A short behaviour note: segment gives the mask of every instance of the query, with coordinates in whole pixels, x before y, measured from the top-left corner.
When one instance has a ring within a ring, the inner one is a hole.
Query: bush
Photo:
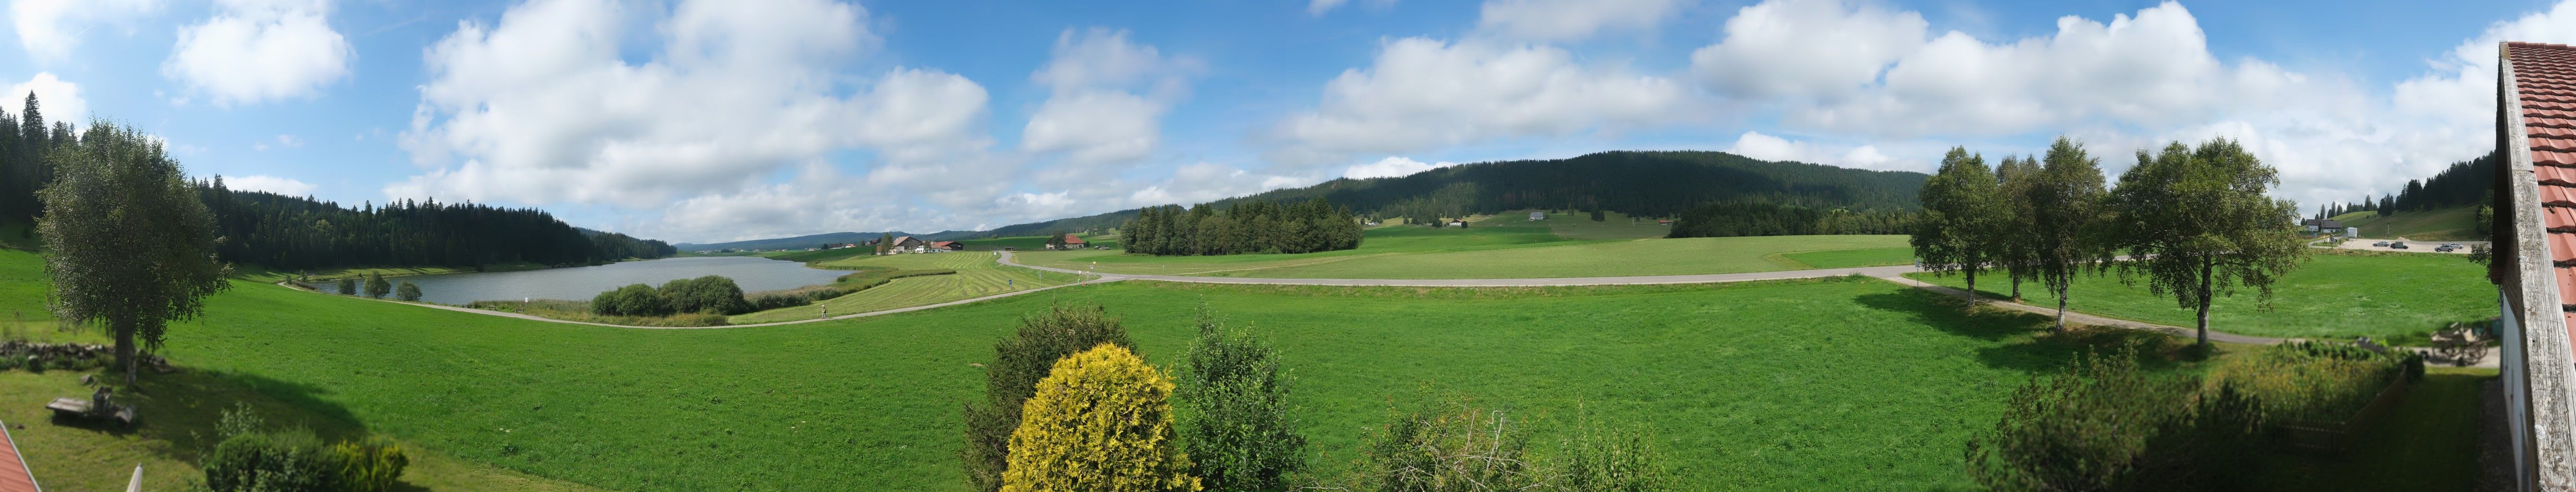
[[[352,278],[344,277],[336,280],[336,290],[338,294],[345,295],[358,295],[358,282]]]
[[[1972,438],[1965,447],[1969,473],[1980,483],[1996,491],[2052,490],[2118,490],[2139,488],[2157,464],[2171,459],[2150,452],[2149,443],[2186,416],[2186,403],[2199,383],[2191,378],[2156,378],[2138,371],[2134,347],[2109,358],[2090,353],[2057,375],[2035,379],[2014,392],[1993,431]]]
[[[1012,434],[1002,492],[1078,491],[1199,491],[1199,480],[1186,473],[1191,463],[1174,443],[1169,399],[1174,383],[1123,347],[1106,343],[1054,363],[1051,374],[1036,384],[1034,395],[1026,401],[1023,421]]]
[[[1289,382],[1280,375],[1276,351],[1246,331],[1227,332],[1203,302],[1198,311],[1199,339],[1190,347],[1180,372],[1180,401],[1192,410],[1181,428],[1182,442],[1197,465],[1196,473],[1209,491],[1284,491],[1289,475],[1302,469],[1305,438],[1297,432],[1295,420],[1289,416],[1286,401]]]
[[[782,293],[772,293],[751,297],[748,301],[752,306],[754,312],[791,307],[804,306],[812,304],[814,300],[805,295]]]
[[[743,292],[733,279],[717,275],[710,275],[691,279],[680,279],[667,282],[658,291],[668,299],[674,312],[685,313],[711,313],[728,315],[745,313],[751,310],[751,304],[744,300]]]
[[[368,297],[381,299],[391,293],[392,287],[383,277],[380,273],[371,273],[368,278],[365,284],[365,292]]]
[[[1547,485],[1545,473],[1528,453],[1530,438],[1526,428],[1510,419],[1506,412],[1479,408],[1460,402],[1446,404],[1447,409],[1423,408],[1399,413],[1391,421],[1369,434],[1343,490],[1397,491],[1474,490],[1459,487],[1474,483],[1484,490],[1534,490]]]
[[[328,492],[337,490],[336,474],[343,464],[314,437],[306,432],[272,433],[253,432],[234,435],[220,443],[202,465],[208,487],[218,492]]]
[[[408,281],[400,282],[395,291],[396,295],[399,300],[410,302],[419,302],[422,296],[422,293],[418,286],[413,283]]]
[[[2423,359],[2418,352],[2383,353],[2343,344],[2301,341],[2273,345],[2252,356],[2232,359],[2211,372],[2213,384],[2230,386],[2256,400],[2269,420],[2265,425],[2302,422],[2324,424],[2346,421],[2398,378],[2420,379]]]
[[[1133,346],[1119,320],[1107,316],[1104,308],[1096,305],[1080,307],[1053,305],[1047,312],[1022,319],[1015,336],[995,344],[996,360],[986,368],[988,383],[986,401],[981,405],[969,403],[963,407],[966,445],[960,451],[967,478],[979,490],[1000,490],[1008,462],[1013,431],[1021,424],[1025,402],[1034,394],[1037,383],[1048,376],[1057,361],[1075,353],[1104,344],[1129,348]]]
[[[1585,492],[1635,492],[1668,490],[1673,488],[1661,455],[1653,445],[1654,432],[1643,426],[1620,427],[1585,421],[1568,439],[1564,447],[1562,469],[1554,475],[1562,477],[1558,489]]]
[[[630,316],[653,317],[669,316],[675,312],[671,302],[661,292],[646,284],[639,283],[626,286],[599,294],[592,299],[591,307],[594,314],[610,316]]]
[[[343,490],[354,492],[385,492],[391,490],[409,461],[399,445],[377,437],[364,442],[343,442],[333,446],[332,450],[342,464],[335,475]]]

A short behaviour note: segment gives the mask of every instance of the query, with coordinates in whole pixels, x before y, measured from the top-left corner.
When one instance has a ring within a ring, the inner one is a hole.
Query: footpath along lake
[[[853,272],[810,268],[799,262],[750,257],[687,257],[625,262],[596,266],[501,272],[478,272],[388,277],[389,282],[411,281],[421,289],[424,301],[445,304],[463,304],[478,300],[518,300],[523,298],[587,300],[604,291],[635,283],[659,285],[670,280],[715,275],[732,278],[746,292],[784,289],[827,283],[838,277]],[[318,282],[317,287],[329,292],[333,287],[327,282]]]

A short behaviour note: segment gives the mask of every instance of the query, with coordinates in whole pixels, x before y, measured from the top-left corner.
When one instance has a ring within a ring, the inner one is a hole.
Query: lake
[[[631,284],[643,283],[657,286],[670,280],[715,275],[732,278],[746,292],[785,289],[828,283],[840,276],[854,272],[809,268],[800,262],[738,257],[692,257],[622,262],[597,266],[498,272],[478,272],[388,277],[389,282],[410,281],[421,289],[424,301],[445,304],[463,304],[477,300],[518,300],[523,298],[587,300],[604,291]],[[327,284],[316,285],[328,293],[333,287]]]

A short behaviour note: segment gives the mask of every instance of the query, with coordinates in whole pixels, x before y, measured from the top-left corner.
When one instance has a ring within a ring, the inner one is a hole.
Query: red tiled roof
[[[2511,62],[2517,108],[2525,135],[2522,147],[2508,152],[2528,152],[2534,171],[2550,258],[2561,295],[2562,312],[2567,306],[2576,306],[2576,49],[2565,45],[2508,42],[2505,57]],[[2565,313],[2572,335],[2576,335],[2576,313]]]
[[[14,443],[4,427],[0,427],[0,492],[35,492],[39,490],[30,472],[27,468]]]

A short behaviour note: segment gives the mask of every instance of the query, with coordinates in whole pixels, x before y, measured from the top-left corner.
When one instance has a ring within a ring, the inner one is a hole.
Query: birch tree
[[[1937,172],[1925,182],[1919,194],[1923,207],[1910,242],[1926,271],[1962,273],[1967,281],[1965,296],[1968,305],[1975,306],[1977,274],[1989,268],[2002,248],[1996,240],[2007,211],[2001,206],[1999,182],[1980,156],[1971,154],[1963,147],[1953,147],[1945,156]]]
[[[2215,296],[2233,296],[2241,287],[2255,290],[2260,308],[2269,309],[2273,285],[2306,260],[2307,250],[2293,225],[2298,209],[2293,202],[2267,197],[2268,188],[2279,185],[2278,173],[2233,141],[2222,138],[2204,142],[2194,149],[2175,141],[2156,153],[2137,151],[2138,165],[2124,172],[2108,203],[2114,214],[2115,245],[2130,252],[2131,260],[2117,263],[2122,282],[2132,284],[2143,278],[2151,294],[2172,297],[2179,307],[2196,310],[2197,342],[2207,346],[2210,309]]]

